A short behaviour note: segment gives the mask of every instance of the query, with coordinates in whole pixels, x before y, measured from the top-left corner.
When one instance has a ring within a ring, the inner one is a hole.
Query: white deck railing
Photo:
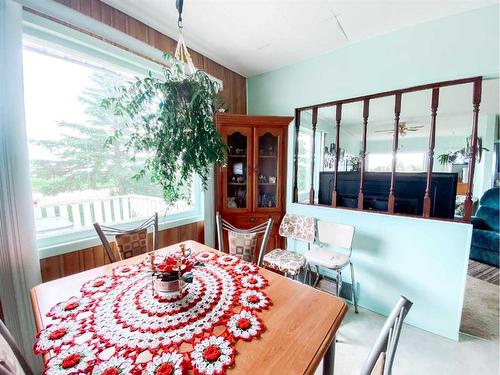
[[[90,199],[63,199],[59,200],[55,199],[42,199],[34,203],[35,218],[37,223],[37,232],[44,232],[58,230],[70,227],[74,229],[89,227],[95,222],[102,224],[113,224],[130,221],[135,219],[147,217],[157,212],[161,215],[188,210],[191,206],[185,201],[181,201],[169,206],[162,198],[133,194],[129,195],[113,196],[108,198]]]

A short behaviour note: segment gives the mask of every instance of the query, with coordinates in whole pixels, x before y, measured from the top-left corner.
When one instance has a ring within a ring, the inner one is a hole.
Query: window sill
[[[43,259],[85,249],[92,247],[101,245],[101,241],[96,234],[85,238],[43,247],[39,247],[38,251],[39,255],[39,259]],[[167,219],[159,222],[159,231],[193,223],[203,220],[203,215],[198,213],[193,213],[192,215],[181,218],[173,219]]]

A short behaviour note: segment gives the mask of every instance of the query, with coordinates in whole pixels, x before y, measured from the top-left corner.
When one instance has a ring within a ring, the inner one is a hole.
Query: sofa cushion
[[[470,255],[470,259],[486,264],[496,267],[499,267],[499,254],[497,251],[493,251],[488,249],[480,248],[472,246],[471,248]]]
[[[472,246],[479,248],[490,249],[488,250],[499,252],[499,247],[500,233],[487,230],[474,229],[472,237]]]
[[[487,230],[491,230],[489,226],[487,224],[482,218],[475,216],[471,218],[471,224],[472,224],[474,229]]]
[[[497,210],[498,211],[500,209],[499,204],[499,200],[500,188],[496,187],[497,188],[492,188],[486,191],[483,195],[480,200],[480,206],[482,206],[492,208]]]
[[[497,209],[484,206],[480,206],[476,214],[476,217],[478,217],[483,220],[483,221],[488,227],[488,229],[499,232],[499,210]]]

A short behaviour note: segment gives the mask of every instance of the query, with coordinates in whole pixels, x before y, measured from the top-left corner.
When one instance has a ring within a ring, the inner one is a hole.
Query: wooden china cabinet
[[[217,129],[228,147],[228,158],[226,166],[216,168],[216,193],[217,208],[223,218],[240,229],[250,228],[265,221],[270,217],[274,218],[274,223],[267,250],[282,246],[282,240],[278,234],[278,228],[285,211],[286,187],[287,137],[287,128],[294,117],[270,116],[257,116],[218,114],[216,118]]]

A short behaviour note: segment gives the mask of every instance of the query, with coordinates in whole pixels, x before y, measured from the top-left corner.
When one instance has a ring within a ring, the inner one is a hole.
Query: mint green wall
[[[248,113],[253,114],[268,114],[293,115],[293,108],[312,104],[438,81],[481,75],[491,77],[499,77],[499,6],[493,6],[419,25],[354,44],[323,56],[248,79]]]
[[[499,6],[482,9],[415,26],[351,45],[323,56],[248,79],[248,112],[252,114],[293,115],[295,107],[437,81],[481,75],[491,77],[499,77]],[[360,295],[360,305],[386,315],[401,293],[411,299],[414,305],[407,319],[410,324],[452,339],[458,339],[472,227],[466,224],[392,216],[328,208],[312,207],[291,203],[292,174],[288,172],[287,212],[312,216],[319,219],[354,224],[356,228],[353,256]],[[289,127],[288,171],[292,170],[292,148],[295,134]],[[290,248],[301,250],[300,244],[290,241]],[[348,273],[343,278],[349,280]]]

